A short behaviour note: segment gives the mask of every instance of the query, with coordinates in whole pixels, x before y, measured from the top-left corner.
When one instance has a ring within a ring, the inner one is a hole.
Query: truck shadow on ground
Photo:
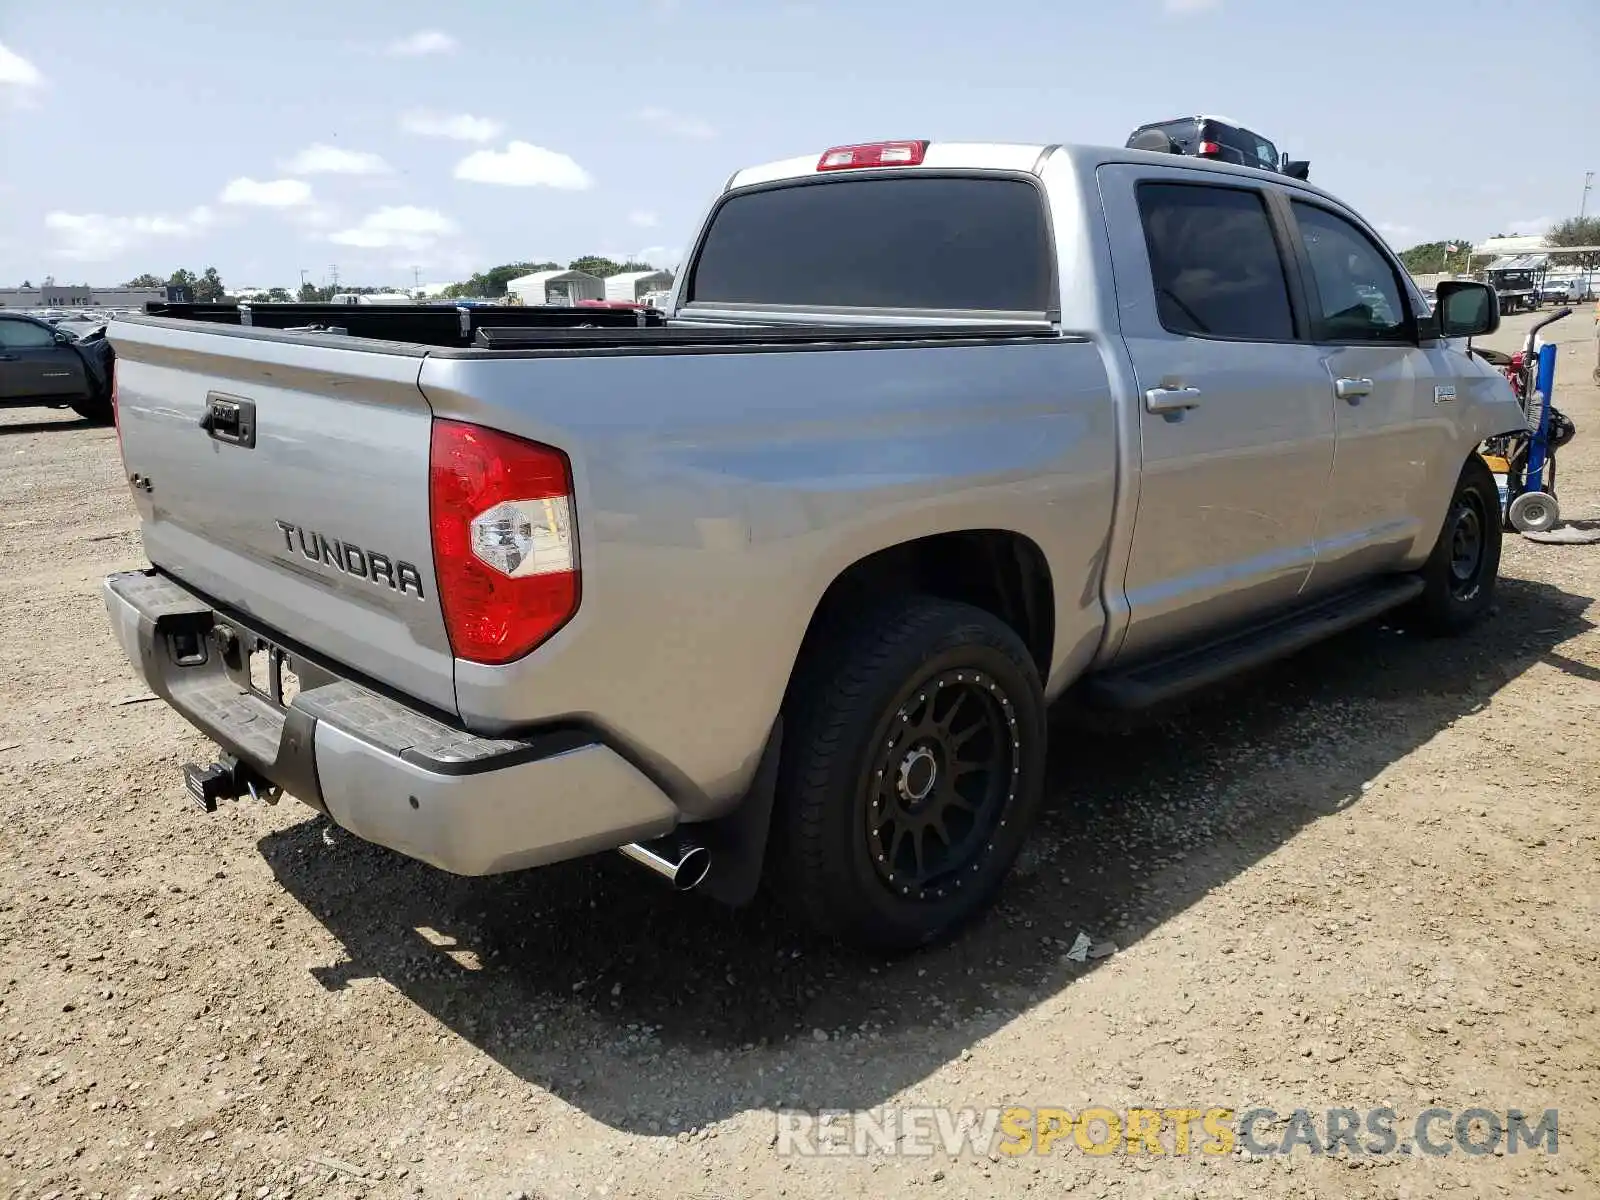
[[[282,885],[341,941],[349,961],[315,973],[329,989],[362,977],[380,976],[439,1022],[510,1070],[612,1127],[635,1133],[678,1133],[758,1107],[869,1109],[937,1070],[964,1050],[1097,967],[1064,958],[1078,930],[1128,946],[1286,842],[1310,822],[1360,801],[1365,783],[1539,662],[1590,680],[1594,673],[1556,652],[1555,645],[1595,627],[1582,615],[1590,600],[1544,584],[1506,579],[1496,618],[1462,641],[1431,641],[1370,625],[1138,725],[1085,727],[1066,713],[1057,723],[1049,812],[996,910],[950,946],[896,961],[868,959],[804,942],[768,902],[737,912],[669,890],[613,854],[509,877],[459,880],[343,835],[327,847],[317,820],[263,838],[261,849]]]
[[[53,432],[78,431],[100,427],[93,422],[77,416],[70,409],[62,408],[60,419],[49,420],[0,421],[0,437],[18,435]],[[111,426],[105,426],[109,431]]]

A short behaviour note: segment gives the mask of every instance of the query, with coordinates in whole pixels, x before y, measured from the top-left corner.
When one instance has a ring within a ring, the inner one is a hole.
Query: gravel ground
[[[502,879],[456,880],[345,836],[297,804],[235,806],[208,818],[183,802],[179,764],[207,760],[203,740],[159,703],[146,702],[107,632],[95,585],[105,573],[142,564],[133,511],[120,479],[115,436],[48,409],[0,412],[0,1195],[17,1196],[928,1196],[1259,1197],[1600,1196],[1600,842],[1597,837],[1600,695],[1600,547],[1552,547],[1508,537],[1497,617],[1468,639],[1441,644],[1372,626],[1139,726],[1059,724],[1050,814],[996,913],[949,948],[890,963],[845,956],[801,942],[767,906],[736,913],[672,894],[614,856]],[[1066,1139],[1050,1155],[781,1156],[774,1108],[869,1110],[883,1105],[1308,1108],[1561,1110],[1558,1154],[1357,1157],[1087,1156]],[[1579,424],[1579,439],[1563,451],[1566,513],[1600,517],[1600,393],[1589,380],[1594,332],[1585,312],[1567,322],[1557,401]],[[1102,955],[1080,963],[1066,953],[1082,930]],[[1528,319],[1511,318],[1496,341],[1509,348]]]

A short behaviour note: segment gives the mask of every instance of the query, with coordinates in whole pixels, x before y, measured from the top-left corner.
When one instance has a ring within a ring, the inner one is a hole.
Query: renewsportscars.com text
[[[779,1110],[775,1146],[780,1155],[808,1156],[1037,1155],[1079,1153],[1091,1156],[1124,1155],[1288,1155],[1296,1153],[1364,1157],[1419,1154],[1432,1157],[1559,1152],[1559,1110],[1547,1109],[1532,1118],[1521,1110],[1430,1108],[1405,1119],[1394,1107],[1297,1109],[1286,1114],[1260,1107],[1239,1110],[1223,1106],[1114,1109],[1105,1105],[1078,1109],[1014,1106],[989,1108],[889,1107],[862,1112]]]

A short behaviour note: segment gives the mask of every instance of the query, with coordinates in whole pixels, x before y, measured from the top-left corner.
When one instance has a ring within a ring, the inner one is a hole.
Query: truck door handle
[[[1371,379],[1363,378],[1340,378],[1335,381],[1336,396],[1341,399],[1353,401],[1371,394],[1374,385]]]
[[[1201,389],[1194,387],[1179,387],[1173,388],[1159,387],[1148,390],[1145,394],[1146,408],[1150,413],[1167,413],[1183,411],[1197,407],[1201,399]]]

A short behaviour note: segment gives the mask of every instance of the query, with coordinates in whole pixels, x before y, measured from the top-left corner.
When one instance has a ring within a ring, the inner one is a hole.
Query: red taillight
[[[1220,144],[1210,141],[1200,141],[1197,152],[1198,156],[1213,156],[1220,155],[1222,150]]]
[[[526,655],[565,624],[579,608],[580,585],[570,468],[566,456],[553,448],[471,424],[437,419],[433,424],[430,453],[430,503],[435,570],[444,620],[455,656],[484,664],[504,664]]]
[[[913,166],[922,164],[929,142],[924,141],[896,141],[837,147],[826,151],[819,160],[816,170],[825,171],[879,167]]]

